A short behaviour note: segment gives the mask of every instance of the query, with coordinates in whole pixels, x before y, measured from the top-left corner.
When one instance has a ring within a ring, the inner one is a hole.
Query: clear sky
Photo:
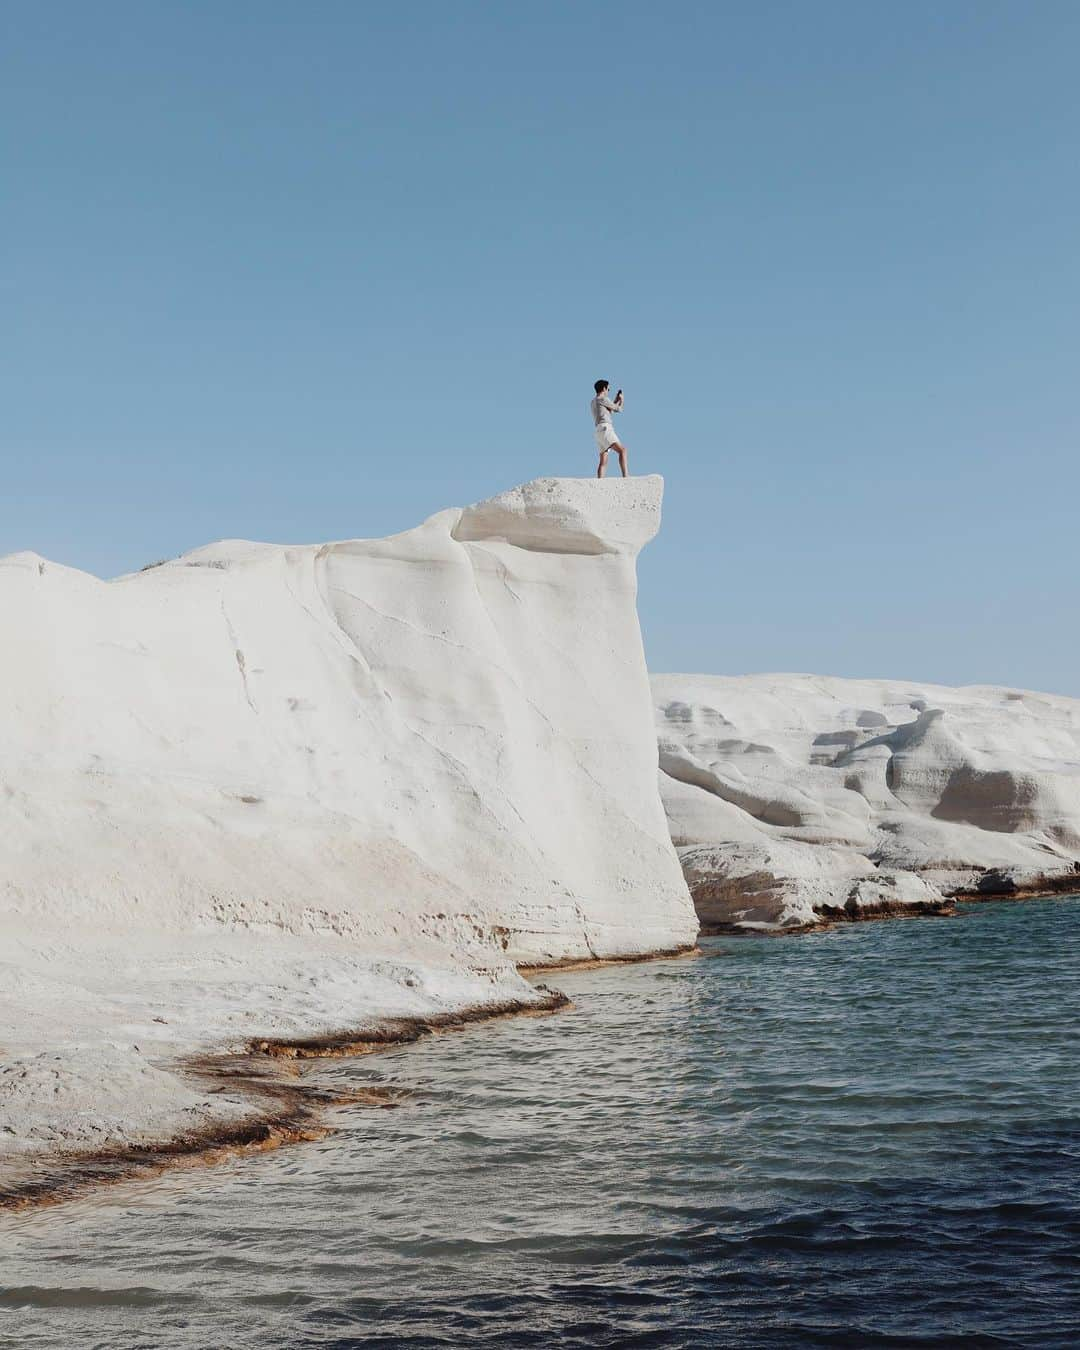
[[[711,0],[707,3],[300,0],[9,0],[2,10],[3,203],[0,553],[24,548],[108,576],[225,536],[300,542],[388,533],[538,475],[592,473],[591,381],[604,375],[628,391],[621,429],[635,470],[666,475],[665,529],[641,559],[641,615],[652,668],[730,673],[775,670],[1017,684],[1080,695],[1077,546],[1080,317],[1080,6],[1073,0]]]

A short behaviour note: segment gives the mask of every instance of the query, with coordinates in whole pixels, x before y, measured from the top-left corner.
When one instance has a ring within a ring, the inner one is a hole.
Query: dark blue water
[[[405,1086],[413,1093],[399,1110],[341,1112],[341,1132],[322,1143],[125,1189],[0,1223],[0,1347],[39,1347],[511,1347],[1071,1347],[1080,1345],[1080,967],[1080,899],[972,907],[959,919],[874,923],[781,940],[718,940],[714,958],[580,972],[553,979],[577,1001],[573,1013],[483,1026],[328,1070],[328,1077]]]

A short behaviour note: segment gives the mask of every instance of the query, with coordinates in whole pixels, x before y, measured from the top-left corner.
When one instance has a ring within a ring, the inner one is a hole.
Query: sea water
[[[713,939],[705,957],[550,975],[575,1000],[572,1012],[482,1025],[320,1071],[339,1084],[387,1084],[403,1091],[398,1109],[343,1109],[326,1141],[113,1189],[49,1210],[0,1217],[0,1346],[152,1348],[437,1346],[1072,1347],[1080,1343],[1080,1074],[1075,1037],[1080,1020],[1080,898],[965,907],[957,918],[875,922],[783,939]]]

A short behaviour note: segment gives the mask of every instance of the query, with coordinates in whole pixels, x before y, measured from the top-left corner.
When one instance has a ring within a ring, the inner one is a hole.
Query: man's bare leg
[[[596,478],[603,478],[605,474],[608,451],[607,449],[602,449],[599,455],[599,463]]]
[[[619,459],[622,477],[628,477],[627,460],[627,452],[620,442],[614,442],[611,448],[617,452]]]

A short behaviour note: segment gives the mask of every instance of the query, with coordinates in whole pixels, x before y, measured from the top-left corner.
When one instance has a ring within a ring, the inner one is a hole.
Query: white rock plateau
[[[240,1095],[206,1093],[178,1070],[178,1055],[245,1045],[252,1037],[318,1035],[380,1020],[538,1000],[514,965],[648,954],[692,945],[698,927],[656,790],[657,756],[636,606],[635,554],[658,530],[662,480],[645,477],[615,481],[542,479],[389,538],[297,547],[227,541],[109,583],[25,553],[0,559],[0,614],[6,646],[0,685],[0,1151],[85,1148],[203,1129],[252,1109]]]
[[[1080,700],[996,687],[951,688],[905,681],[840,679],[800,675],[743,676],[659,675],[652,682],[660,751],[661,791],[673,839],[705,930],[804,928],[830,918],[941,909],[956,895],[1003,895],[1080,888]]]

